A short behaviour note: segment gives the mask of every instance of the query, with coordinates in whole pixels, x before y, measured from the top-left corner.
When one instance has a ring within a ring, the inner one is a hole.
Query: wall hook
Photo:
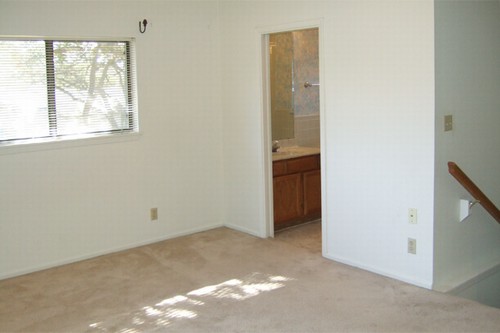
[[[140,33],[145,33],[146,29],[148,23],[146,19],[145,19],[141,22],[140,20],[139,23],[139,29]],[[142,29],[142,24],[145,27],[143,28]]]

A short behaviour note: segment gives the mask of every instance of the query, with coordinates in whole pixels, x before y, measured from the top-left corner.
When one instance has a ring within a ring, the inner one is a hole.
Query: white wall
[[[492,269],[480,274],[455,288],[449,291],[450,294],[465,298],[474,300],[480,303],[495,307],[500,308],[500,288],[497,287],[500,285],[500,265],[498,265]]]
[[[131,141],[12,154],[0,154],[0,278],[6,277],[94,255],[208,228],[223,225],[223,187],[221,115],[219,83],[217,3],[213,2],[111,1],[0,1],[0,35],[23,35],[105,37],[112,36],[137,37],[137,65],[141,136]],[[149,222],[150,207],[159,207],[159,222]],[[147,18],[150,23],[145,34],[138,33],[138,21]]]
[[[263,2],[221,1],[221,52],[224,123],[224,147],[226,224],[259,235],[265,235],[265,160],[263,136],[265,129],[262,111],[260,31],[269,31],[280,25],[288,26],[299,25],[304,21],[324,22],[320,28],[320,47],[321,79],[323,94],[321,117],[322,123],[323,181],[325,185],[323,215],[326,225],[325,256],[429,288],[432,284],[433,250],[434,112],[434,18],[432,1],[295,1]],[[411,206],[418,209],[418,225],[409,225],[406,213]],[[417,238],[417,255],[407,254],[407,237]]]
[[[465,221],[459,224],[458,211],[459,198],[473,199],[447,172],[447,161],[455,161],[496,205],[500,207],[500,130],[500,3],[496,1],[437,1],[435,5],[436,21],[436,186],[435,237],[434,288],[440,290],[449,290],[500,264],[500,226],[479,204],[472,209],[472,215]],[[443,117],[448,114],[453,115],[454,129],[450,132],[443,132]]]
[[[305,19],[320,24],[322,99],[321,103],[325,236],[324,253],[327,257],[427,287],[432,285],[433,250],[434,116],[434,26],[432,1],[281,1],[277,2],[243,1],[197,2],[127,1],[99,2],[59,1],[0,1],[0,34],[110,36],[137,36],[139,88],[142,135],[137,141],[0,156],[0,276],[5,276],[170,236],[223,224],[261,236],[266,236],[264,125],[262,107],[261,47],[260,32],[278,26],[300,26]],[[419,209],[419,225],[407,224],[407,210],[410,206]],[[159,207],[160,220],[157,225],[147,221],[150,207]],[[406,254],[407,237],[417,238],[417,255]],[[144,18],[151,22],[147,34],[139,35],[136,22]]]

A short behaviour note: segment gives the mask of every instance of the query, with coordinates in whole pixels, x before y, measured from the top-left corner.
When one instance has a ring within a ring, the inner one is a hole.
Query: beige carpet
[[[467,300],[422,289],[324,259],[320,254],[320,224],[315,223],[279,233],[275,239],[260,239],[225,228],[221,228],[7,280],[0,281],[0,332],[407,332],[414,331],[437,332],[500,332],[500,309],[492,308]]]

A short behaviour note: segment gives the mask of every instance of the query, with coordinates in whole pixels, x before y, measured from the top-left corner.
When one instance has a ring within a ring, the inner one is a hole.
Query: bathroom
[[[274,33],[269,35],[269,69],[271,117],[271,127],[273,158],[273,188],[274,230],[276,231],[301,224],[316,221],[321,218],[321,182],[320,159],[320,101],[318,28],[308,29]]]

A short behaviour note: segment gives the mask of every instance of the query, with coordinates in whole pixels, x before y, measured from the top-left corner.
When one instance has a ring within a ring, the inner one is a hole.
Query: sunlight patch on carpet
[[[285,287],[285,283],[294,279],[282,276],[269,275],[260,273],[253,273],[241,279],[231,279],[218,284],[206,286],[189,292],[184,295],[177,295],[163,300],[153,305],[145,306],[138,310],[128,313],[119,314],[105,321],[92,323],[88,327],[87,332],[109,332],[136,333],[156,328],[169,326],[175,321],[196,319],[202,311],[204,306],[216,306],[216,302],[220,302],[220,300],[235,301],[242,301],[259,295],[264,292],[269,292],[280,288]]]

